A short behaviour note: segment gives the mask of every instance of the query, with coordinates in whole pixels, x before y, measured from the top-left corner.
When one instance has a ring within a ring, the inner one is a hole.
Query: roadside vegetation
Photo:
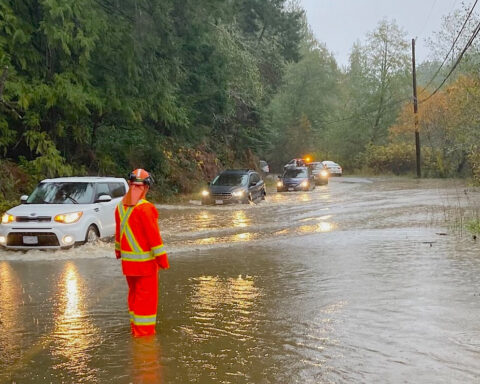
[[[311,34],[303,11],[296,3],[285,0],[202,0],[182,2],[171,0],[127,0],[119,2],[104,0],[6,0],[0,4],[0,211],[17,201],[20,194],[27,193],[41,178],[72,175],[125,175],[133,168],[141,166],[153,172],[157,199],[165,199],[179,193],[192,193],[222,168],[239,166],[256,168],[260,158],[266,159],[276,172],[290,159],[308,153],[320,160],[330,159],[339,162],[347,172],[362,169],[378,174],[411,174],[415,168],[411,79],[410,38],[393,22],[384,20],[352,47],[349,66],[340,68],[328,48]],[[437,71],[449,49],[449,45],[469,10],[460,9],[445,17],[443,28],[431,39],[432,59],[418,66],[420,110],[419,117],[424,175],[434,177],[463,177],[480,183],[480,46],[474,42],[458,69],[441,90],[423,103],[445,76],[458,52],[454,50],[443,68]],[[478,21],[471,17],[468,27],[471,31]]]
[[[468,223],[467,224],[467,229],[472,233],[476,235],[479,235],[480,233],[480,219],[477,219],[473,220]]]

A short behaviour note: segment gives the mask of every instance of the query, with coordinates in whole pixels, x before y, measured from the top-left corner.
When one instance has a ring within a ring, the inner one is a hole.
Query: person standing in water
[[[169,264],[167,255],[163,248],[163,244],[158,224],[158,212],[154,205],[145,199],[147,193],[153,181],[151,175],[143,169],[136,169],[130,173],[128,180],[129,190],[115,210],[116,231],[115,236],[115,256],[122,261],[122,269],[128,284],[128,305],[130,317],[131,332],[135,337],[153,335],[155,334],[155,330],[158,299],[158,269],[169,269]]]

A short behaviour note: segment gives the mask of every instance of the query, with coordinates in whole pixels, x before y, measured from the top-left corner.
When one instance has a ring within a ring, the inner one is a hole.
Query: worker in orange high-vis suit
[[[155,334],[155,330],[158,298],[158,269],[168,269],[169,265],[166,252],[164,250],[158,224],[158,212],[154,205],[147,201],[145,197],[153,180],[149,173],[142,169],[136,169],[129,176],[129,190],[117,207],[115,213],[116,228],[115,241],[115,251],[117,259],[121,258],[123,272],[126,277],[129,289],[128,296],[128,304],[130,316],[131,331],[134,336],[143,336]]]

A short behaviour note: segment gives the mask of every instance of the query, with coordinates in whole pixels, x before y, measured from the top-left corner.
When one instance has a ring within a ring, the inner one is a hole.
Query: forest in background
[[[225,167],[256,167],[260,158],[268,161],[274,171],[294,157],[312,153],[319,160],[330,159],[341,163],[346,171],[404,174],[412,173],[415,168],[411,51],[410,40],[394,21],[383,20],[352,47],[349,66],[341,69],[326,46],[312,36],[302,9],[295,2],[277,0],[1,0],[0,6],[0,201],[3,206],[16,202],[20,193],[28,193],[41,178],[74,175],[105,175],[124,176],[133,168],[142,167],[151,171],[155,177],[157,197],[192,191]],[[479,128],[480,116],[480,47],[474,42],[453,75],[435,95],[428,97],[446,76],[480,19],[472,15],[454,49],[448,52],[470,10],[461,8],[446,16],[442,29],[431,39],[432,59],[418,65],[420,128],[424,174],[433,177],[463,177],[480,180]]]

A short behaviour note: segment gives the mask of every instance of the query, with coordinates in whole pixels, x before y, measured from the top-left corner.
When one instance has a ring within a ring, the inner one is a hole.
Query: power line
[[[454,49],[457,42],[464,30],[479,0],[475,0],[474,4],[470,10],[464,22],[462,27],[458,33],[450,49],[443,60],[441,64],[430,80],[424,88],[425,89],[429,87],[437,76],[447,60],[453,50]]]
[[[425,30],[427,26],[434,9],[437,2],[437,0],[434,0],[434,1],[425,22],[424,21],[423,26],[418,36],[421,36]]]
[[[442,82],[435,90],[431,95],[419,102],[422,103],[428,100],[436,94],[445,83],[454,71],[460,62],[464,55],[475,39],[480,31],[480,23],[478,23],[472,35],[460,54],[457,59],[455,63],[445,78]]]

